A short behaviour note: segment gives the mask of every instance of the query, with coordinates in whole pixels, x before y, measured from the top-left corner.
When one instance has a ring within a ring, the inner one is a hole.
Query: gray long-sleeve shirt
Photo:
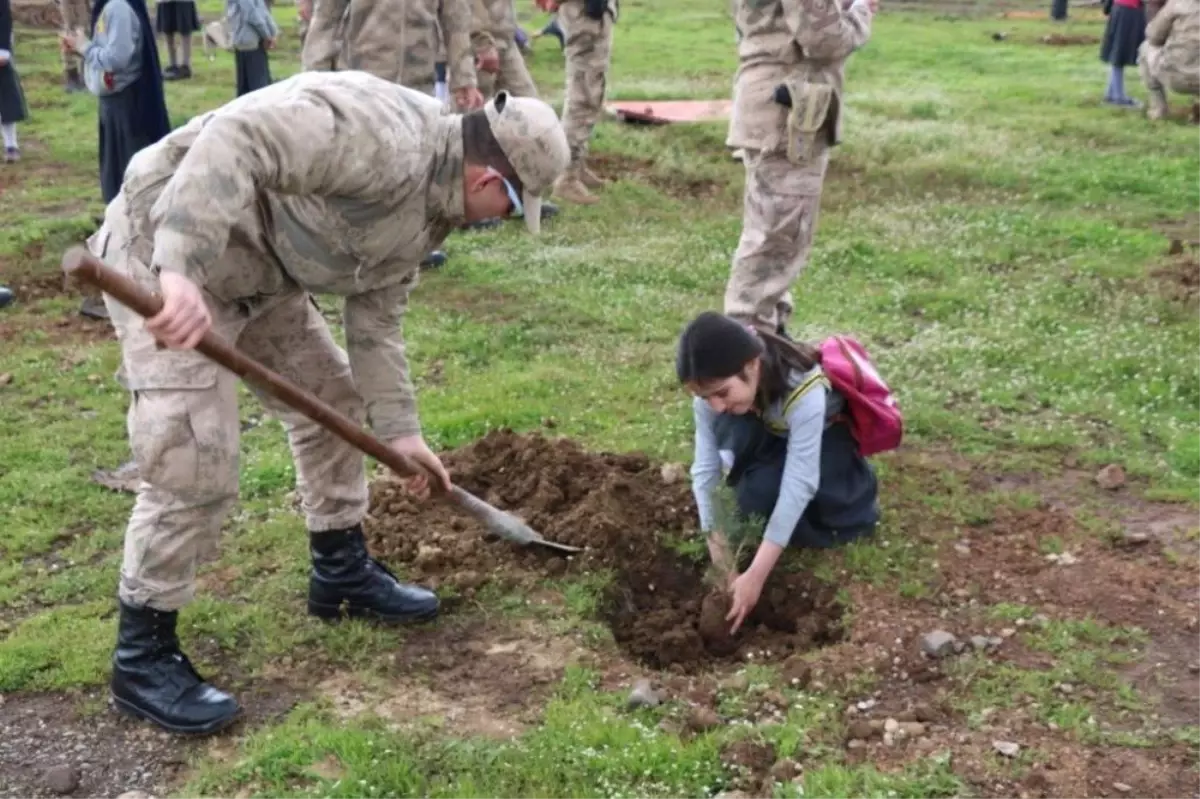
[[[786,428],[787,442],[786,457],[778,500],[764,531],[764,539],[783,547],[787,546],[796,527],[819,485],[821,445],[827,411],[827,390],[824,380],[819,380],[784,412],[784,400],[773,402],[763,415],[766,424],[777,429]],[[723,467],[731,466],[734,453],[720,451],[714,431],[714,423],[718,415],[703,399],[696,398],[693,403],[695,426],[695,453],[691,473],[694,493],[702,530],[708,532],[712,530],[714,515],[712,493],[721,480]],[[794,388],[820,372],[820,366],[806,373],[794,374],[789,383]]]
[[[133,83],[140,75],[141,24],[131,6],[124,0],[110,0],[100,14],[95,27],[94,39],[82,47],[83,65],[85,85],[93,95],[101,97],[118,93]]]
[[[278,34],[278,27],[264,0],[226,0],[226,14],[229,24],[233,47],[238,50],[256,50],[263,40],[276,38]]]

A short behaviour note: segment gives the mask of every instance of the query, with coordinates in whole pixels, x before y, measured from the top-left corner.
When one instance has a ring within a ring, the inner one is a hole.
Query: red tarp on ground
[[[631,101],[611,102],[606,105],[609,111],[625,122],[647,124],[664,124],[688,122],[725,120],[729,118],[732,104],[731,100],[689,101]]]

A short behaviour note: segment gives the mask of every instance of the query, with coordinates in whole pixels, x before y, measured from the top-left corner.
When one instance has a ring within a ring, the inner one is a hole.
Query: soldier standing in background
[[[746,174],[742,233],[725,293],[725,314],[773,333],[784,326],[793,309],[789,290],[806,265],[817,220],[819,202],[831,146],[840,141],[842,94],[845,60],[869,39],[877,0],[852,0],[845,9],[837,0],[735,0],[735,22],[739,35],[739,61],[727,147],[743,149]],[[787,99],[790,108],[778,100]]]
[[[481,94],[488,99],[498,91],[505,91],[514,96],[538,97],[537,88],[529,72],[516,40],[517,29],[514,0],[473,0],[473,21],[471,38],[476,60],[478,84]]]
[[[75,33],[87,30],[90,25],[90,8],[88,0],[58,0],[58,7],[61,17],[61,30],[65,33]],[[87,91],[81,75],[81,58],[77,53],[61,50],[64,75],[64,89],[69,93],[83,92]]]
[[[599,200],[588,191],[604,185],[604,181],[587,167],[586,160],[590,136],[603,110],[612,45],[613,29],[619,15],[619,0],[534,0],[541,10],[556,14],[565,38],[566,78],[566,95],[562,117],[571,152],[571,165],[555,187],[555,195],[565,200],[581,204],[592,204]]]
[[[344,63],[339,65],[344,69],[360,70],[433,96],[439,36],[445,34],[449,59],[449,88],[459,111],[482,107],[483,101],[476,86],[474,58],[470,45],[471,9],[468,0],[349,0],[318,0],[314,4],[302,56],[303,67],[308,70],[328,70],[314,56],[314,52],[325,52],[329,42],[338,41],[338,28],[344,28]]]

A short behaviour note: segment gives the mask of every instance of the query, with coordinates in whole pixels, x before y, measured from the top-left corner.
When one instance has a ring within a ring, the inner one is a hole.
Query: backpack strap
[[[794,405],[818,384],[824,385],[827,391],[830,389],[830,382],[823,372],[818,372],[800,383],[787,397],[784,402],[781,409],[781,416],[786,417]]]

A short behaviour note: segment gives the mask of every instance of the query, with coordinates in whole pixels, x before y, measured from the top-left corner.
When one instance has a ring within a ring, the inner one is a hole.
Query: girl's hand
[[[760,598],[765,579],[752,568],[732,581],[731,589],[732,599],[730,612],[725,619],[734,621],[729,634],[735,635],[743,623],[745,619],[753,610]]]

